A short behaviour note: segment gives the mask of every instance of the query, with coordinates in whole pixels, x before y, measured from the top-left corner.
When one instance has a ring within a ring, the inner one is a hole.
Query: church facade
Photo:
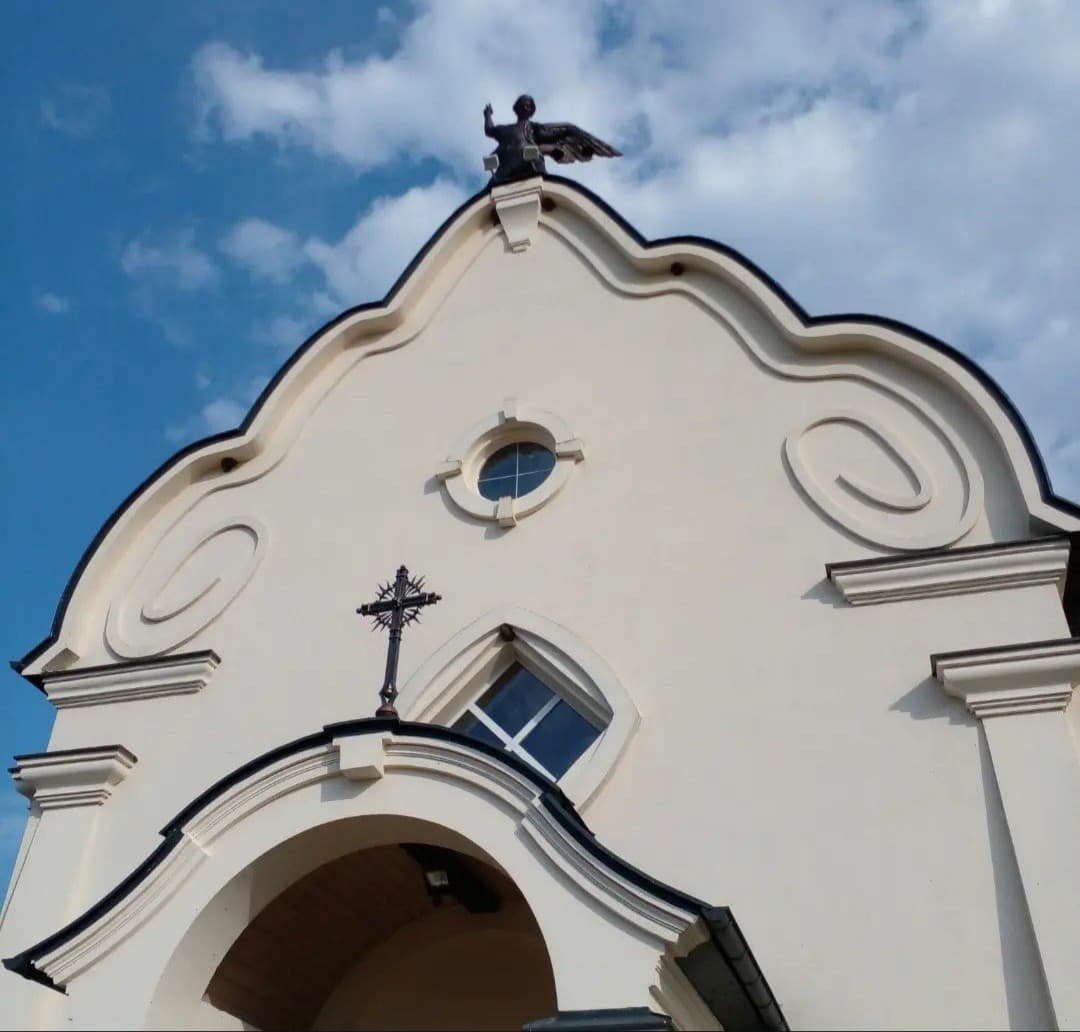
[[[697,237],[646,242],[590,192],[554,176],[485,190],[453,213],[382,302],[346,311],[297,350],[239,428],[185,449],[133,491],[91,544],[62,597],[51,633],[19,666],[58,710],[48,752],[16,756],[12,774],[31,811],[0,925],[4,1024],[36,1029],[519,1028],[545,1029],[1080,1028],[1080,705],[1072,699],[1080,674],[1080,509],[1053,494],[1025,424],[994,383],[961,356],[908,326],[864,316],[811,318],[746,258]],[[356,610],[379,599],[383,625],[405,616],[393,709],[374,716],[387,667],[387,634]],[[421,609],[393,605],[397,567],[406,566],[397,600],[439,594]]]

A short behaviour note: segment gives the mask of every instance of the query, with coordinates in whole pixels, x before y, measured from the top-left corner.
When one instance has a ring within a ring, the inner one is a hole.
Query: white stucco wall
[[[142,586],[135,575],[156,547],[181,559],[203,530],[238,521],[258,527],[262,560],[231,605],[173,651],[215,650],[222,663],[200,693],[59,710],[50,751],[121,742],[139,762],[98,811],[92,848],[84,810],[46,814],[62,847],[32,849],[0,938],[6,955],[25,947],[112,887],[156,845],[158,828],[209,784],[260,752],[329,723],[373,713],[386,646],[353,612],[404,561],[445,598],[406,633],[400,682],[465,625],[497,606],[520,606],[565,627],[608,663],[642,717],[636,736],[584,815],[601,841],[650,874],[704,900],[731,906],[793,1027],[1032,1027],[1053,1020],[993,770],[977,721],[930,676],[930,654],[1069,635],[1053,584],[862,607],[847,606],[822,574],[825,563],[895,552],[843,529],[810,501],[783,455],[787,438],[826,413],[865,413],[924,464],[934,487],[928,508],[907,514],[852,502],[861,526],[884,537],[941,533],[976,506],[961,547],[1030,536],[1030,478],[984,411],[930,365],[844,338],[803,353],[769,312],[739,285],[692,267],[679,279],[630,267],[598,212],[585,220],[565,205],[544,216],[527,249],[513,253],[489,218],[475,218],[432,263],[422,312],[396,350],[354,347],[315,373],[249,466],[262,474],[203,472],[106,549],[68,613],[80,666],[112,662],[106,623]],[[433,474],[463,431],[512,396],[557,413],[585,443],[586,453],[554,500],[509,529],[463,517]],[[840,469],[882,491],[911,494],[912,486],[878,438],[836,422],[805,438],[807,461],[827,485]],[[245,564],[244,542],[218,541],[164,590],[174,603],[195,594],[209,571]],[[47,889],[77,897],[44,909],[29,902]],[[970,467],[943,446],[938,424],[960,440]]]

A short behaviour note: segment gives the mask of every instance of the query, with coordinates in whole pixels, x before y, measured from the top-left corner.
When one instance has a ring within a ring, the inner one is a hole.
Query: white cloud
[[[285,314],[280,314],[257,326],[253,335],[259,340],[267,341],[279,352],[288,353],[296,349],[318,325],[313,321]]]
[[[173,444],[178,444],[238,427],[247,413],[247,407],[233,397],[219,396],[204,405],[194,417],[177,423],[170,423],[165,430],[166,438]]]
[[[378,198],[343,237],[333,244],[314,237],[304,245],[305,255],[321,272],[330,291],[340,303],[338,309],[381,298],[420,248],[445,219],[467,196],[464,189],[444,179],[439,179],[427,186],[416,187],[399,196]]]
[[[201,414],[202,423],[208,433],[214,433],[235,428],[241,423],[246,413],[247,409],[233,398],[222,397],[213,400],[203,407]]]
[[[219,247],[232,261],[247,271],[255,280],[267,280],[280,284],[286,283],[304,259],[297,239],[294,234],[262,218],[250,217],[237,222],[220,240]]]
[[[208,255],[194,245],[194,231],[186,228],[167,240],[151,244],[139,239],[130,241],[123,250],[120,263],[125,273],[132,278],[152,282],[157,286],[172,287],[184,291],[198,290],[212,284],[219,278],[220,270]]]
[[[69,299],[50,292],[44,292],[36,297],[36,303],[38,307],[49,314],[58,315],[65,314],[70,310],[71,304]]]
[[[110,116],[111,104],[108,90],[103,87],[78,84],[64,84],[52,95],[42,100],[40,107],[41,122],[48,127],[77,138],[85,138],[97,131]]]
[[[481,183],[480,156],[491,147],[480,131],[482,105],[490,98],[504,120],[516,92],[534,92],[541,119],[571,120],[623,147],[627,157],[564,170],[589,184],[649,236],[693,233],[717,238],[740,249],[778,279],[810,312],[867,311],[907,320],[972,354],[998,378],[1034,427],[1059,491],[1080,497],[1077,333],[1080,329],[1080,207],[1073,202],[1080,169],[1080,4],[1059,2],[956,4],[949,0],[916,2],[754,3],[568,0],[529,5],[462,0],[418,5],[390,48],[355,61],[331,52],[318,65],[286,69],[220,41],[199,49],[192,62],[205,138],[301,148],[363,170],[436,159],[448,172],[432,186],[381,201],[338,241],[309,240],[303,247],[337,301],[350,304],[379,295],[465,191],[453,182]]]

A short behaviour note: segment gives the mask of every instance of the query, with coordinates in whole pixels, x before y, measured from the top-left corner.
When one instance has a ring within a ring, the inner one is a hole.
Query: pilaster
[[[11,772],[17,790],[29,799],[32,825],[24,863],[16,873],[0,933],[0,951],[25,945],[61,927],[87,904],[86,891],[96,857],[95,843],[101,808],[136,764],[137,758],[120,744],[16,756]]]
[[[949,694],[962,700],[979,720],[987,741],[1058,1028],[1080,1027],[1080,980],[1076,977],[1080,930],[1080,892],[1076,891],[1080,861],[1080,759],[1064,714],[1080,676],[1080,639],[1059,640],[932,655],[932,671]]]

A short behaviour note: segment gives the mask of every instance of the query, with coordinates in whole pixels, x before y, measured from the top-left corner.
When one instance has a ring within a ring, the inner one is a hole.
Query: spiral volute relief
[[[856,409],[837,409],[818,415],[789,434],[784,443],[784,455],[792,475],[815,507],[850,533],[868,543],[889,549],[916,550],[947,546],[959,540],[972,529],[983,510],[983,479],[975,460],[958,436],[924,411],[906,436],[898,427]]]
[[[106,642],[117,655],[128,659],[163,654],[188,641],[217,618],[244,589],[263,558],[268,538],[265,528],[257,519],[227,519],[211,525],[182,523],[171,529],[159,542],[120,600],[110,607],[106,622]]]

